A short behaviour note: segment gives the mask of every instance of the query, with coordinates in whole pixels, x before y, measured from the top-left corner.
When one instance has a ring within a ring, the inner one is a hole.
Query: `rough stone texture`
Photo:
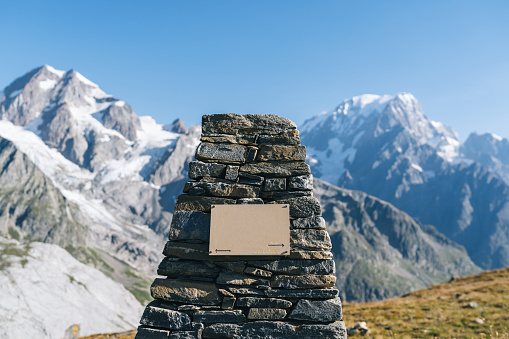
[[[299,197],[309,196],[313,196],[311,191],[264,191],[260,193],[260,197],[271,200],[288,199]]]
[[[283,133],[296,129],[296,125],[291,121],[273,114],[248,114],[242,115],[231,113],[222,114],[204,115],[202,118],[202,134],[206,136],[213,134],[240,134],[261,133],[270,135]]]
[[[305,146],[271,145],[265,145],[260,147],[257,158],[258,161],[279,161],[277,160],[286,161],[305,161],[306,155],[306,150]]]
[[[244,146],[233,144],[218,144],[208,143],[202,142],[198,147],[196,153],[196,159],[199,160],[212,161],[216,161],[221,163],[234,164],[240,164],[245,163],[248,153],[248,149]]]
[[[193,320],[196,322],[207,323],[216,323],[220,322],[225,323],[235,323],[247,321],[245,315],[239,310],[222,310],[220,311],[196,311],[193,316]]]
[[[264,177],[247,173],[239,172],[239,183],[248,184],[257,186],[261,186],[262,185],[264,181]]]
[[[280,298],[295,298],[318,299],[325,299],[336,298],[340,292],[334,288],[325,288],[323,289],[314,289],[292,290],[287,290],[271,289],[264,291],[265,295],[269,297]]]
[[[302,176],[297,176],[289,178],[288,181],[288,186],[290,189],[303,190],[312,190],[313,188],[313,176],[311,175],[300,175]]]
[[[278,320],[283,319],[285,318],[287,314],[286,310],[282,309],[274,308],[251,308],[248,313],[247,319],[252,320]]]
[[[246,267],[246,262],[244,261],[231,261],[221,262],[219,261],[215,263],[215,264],[228,270],[231,271],[239,273],[243,273]]]
[[[284,199],[278,200],[272,203],[285,204],[290,204],[290,216],[296,218],[305,218],[315,216],[321,216],[321,208],[319,202],[316,198],[312,197],[298,197],[296,198]]]
[[[151,294],[153,298],[166,301],[186,303],[190,303],[198,305],[219,305],[221,301],[218,290],[215,284],[213,283],[191,280],[163,279],[156,278],[151,287]]]
[[[269,161],[271,162],[252,163],[244,165],[240,167],[240,172],[244,172],[250,174],[257,175],[261,175],[271,177],[284,177],[310,174],[310,170],[309,165],[303,162],[293,161],[288,162],[278,161]]]
[[[264,191],[282,191],[286,189],[286,178],[268,178],[265,180]]]
[[[209,258],[209,253],[208,244],[190,243],[180,243],[176,242],[168,241],[165,246],[163,253],[166,257],[178,258],[185,259],[205,261]]]
[[[262,277],[271,277],[272,275],[272,273],[273,272],[262,269],[253,267],[247,267],[244,271],[244,273]]]
[[[332,259],[334,255],[330,252],[316,251],[309,251],[291,250],[290,255],[289,254],[288,259],[295,259],[314,260],[312,259],[321,260],[325,260]]]
[[[220,271],[221,270],[214,265],[209,263],[198,262],[194,261],[182,260],[175,261],[165,257],[158,267],[157,274],[159,275],[176,278],[180,277],[189,276],[215,278],[219,275]]]
[[[263,291],[259,289],[251,287],[234,287],[230,286],[229,285],[228,290],[236,295],[244,295],[261,296],[265,295]]]
[[[174,212],[169,233],[169,240],[177,241],[190,240],[200,240],[206,242],[209,240],[210,223],[210,214],[206,214],[198,211],[181,211],[178,210]]]
[[[146,307],[141,319],[140,324],[144,325],[157,327],[165,329],[178,329],[191,330],[191,318],[187,314],[177,311],[175,311],[158,307],[152,306],[151,303]]]
[[[324,230],[326,229],[325,225],[325,221],[322,217],[316,216],[308,218],[299,218],[291,220],[291,225],[293,229],[320,229]]]
[[[334,286],[336,279],[335,275],[312,275],[311,274],[303,276],[277,275],[272,277],[270,286],[276,288],[293,289],[298,289],[317,288],[330,287]]]
[[[290,230],[290,244],[293,248],[297,247],[302,249],[316,251],[329,251],[332,247],[331,240],[329,234],[326,230],[306,229],[299,229],[295,230]]]
[[[263,199],[257,198],[242,198],[237,200],[237,204],[264,204],[264,203]]]
[[[300,143],[300,139],[298,135],[294,136],[280,136],[260,135],[258,139],[258,143],[261,145],[274,145],[272,144],[281,145],[299,145]]]
[[[242,307],[266,308],[284,308],[284,309],[292,307],[292,302],[283,299],[271,298],[249,297],[240,297],[237,301],[237,306]]]
[[[215,163],[206,163],[199,161],[193,161],[189,163],[189,170],[188,174],[189,178],[196,180],[204,177],[208,177],[221,178],[225,176],[226,170],[226,165]]]
[[[225,179],[233,181],[236,181],[238,177],[239,171],[239,166],[234,166],[228,165],[226,169],[225,178]]]
[[[237,202],[233,199],[224,198],[216,197],[194,196],[186,195],[181,195],[177,198],[177,202],[175,205],[175,211],[182,210],[193,211],[210,212],[211,205],[216,204],[234,204]]]
[[[249,285],[264,285],[269,286],[269,280],[252,276],[242,274],[234,272],[228,271],[224,271],[219,274],[219,276],[216,280],[218,284],[239,285],[243,286],[244,285],[248,286]]]
[[[246,158],[246,162],[252,162],[256,160],[257,152],[258,154],[258,149],[254,147],[248,147],[248,150]]]
[[[213,196],[221,197],[244,198],[254,198],[258,196],[260,192],[260,188],[249,185],[241,184],[237,184],[222,182],[187,182],[184,188],[185,193],[193,194],[191,191],[196,188],[202,188],[203,193],[197,195],[201,195],[205,194]]]
[[[137,330],[137,335],[136,333],[135,339],[167,339],[169,338],[169,334],[170,332],[166,330],[150,328],[149,327],[139,326]]]
[[[248,261],[248,265],[260,268],[276,273],[280,273],[290,275],[315,274],[335,274],[335,265],[333,260],[278,260],[276,261]]]
[[[298,302],[296,306],[289,316],[290,319],[300,320],[307,321],[330,322],[339,321],[343,320],[342,317],[342,311],[341,302],[339,298],[334,299],[326,300],[308,300],[302,299]]]

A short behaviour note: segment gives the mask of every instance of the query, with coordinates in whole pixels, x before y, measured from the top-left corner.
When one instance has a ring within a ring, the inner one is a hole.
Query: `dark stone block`
[[[281,191],[286,190],[286,178],[268,178],[265,180],[264,191]]]
[[[291,299],[295,298],[318,299],[329,299],[337,297],[339,295],[339,291],[334,288],[323,288],[319,289],[312,289],[292,290],[288,290],[270,289],[265,291],[265,295],[269,297],[282,298],[291,298]]]
[[[230,164],[242,164],[246,162],[246,158],[248,154],[248,149],[244,146],[239,145],[235,144],[218,144],[212,143],[202,142],[198,147],[195,155],[197,160],[202,160]]]
[[[211,205],[218,204],[234,204],[237,202],[233,199],[224,198],[216,197],[194,196],[188,195],[181,195],[177,198],[177,202],[175,205],[175,211],[180,210],[210,212]]]
[[[262,133],[267,135],[282,134],[289,131],[296,130],[296,126],[295,123],[285,118],[272,114],[248,114],[242,115],[231,113],[222,114],[204,115],[202,118],[202,135],[225,134],[235,135],[239,134],[243,135],[247,135],[255,133]]]
[[[198,277],[217,278],[221,270],[221,269],[210,263],[206,263],[194,261],[182,260],[175,261],[165,257],[159,265],[157,272],[158,275],[171,277],[174,278],[192,276]]]
[[[301,175],[310,174],[310,170],[309,166],[305,162],[299,161],[290,161],[286,162],[282,161],[271,161],[269,162],[251,163],[241,166],[239,170],[243,172],[255,175],[261,175],[269,177],[284,177]]]
[[[311,300],[301,299],[289,316],[289,318],[295,320],[319,322],[333,322],[342,320],[342,312],[341,301],[338,297],[334,299],[326,300]]]
[[[153,298],[172,302],[185,303],[200,305],[219,305],[221,301],[218,289],[214,283],[193,280],[167,279],[160,279],[156,278],[151,287],[151,294]]]
[[[271,281],[270,286],[275,288],[292,289],[299,289],[318,288],[333,287],[336,281],[336,277],[333,275],[315,275],[310,274],[306,275],[277,275],[272,277]]]
[[[257,186],[261,186],[262,185],[264,181],[264,177],[247,173],[239,172],[238,178],[239,182],[240,183],[253,185]]]
[[[305,146],[295,145],[262,145],[259,150],[257,160],[260,161],[305,161],[306,157],[306,150]]]
[[[283,199],[278,199],[270,203],[285,204],[290,204],[290,217],[297,218],[306,218],[321,215],[321,209],[319,201],[313,197],[295,197],[297,198]]]
[[[246,318],[242,311],[238,310],[221,310],[219,311],[196,311],[193,316],[193,320],[197,322],[206,323],[236,323],[245,322]]]
[[[210,177],[221,178],[225,176],[226,170],[226,165],[222,164],[212,163],[206,163],[199,161],[192,161],[189,165],[189,170],[188,174],[189,178],[196,180],[205,177]]]
[[[139,324],[150,326],[166,329],[176,329],[191,330],[191,318],[186,314],[181,312],[158,307],[153,306],[149,304],[145,309]]]
[[[155,329],[143,326],[139,326],[137,330],[137,335],[136,333],[135,339],[167,339],[169,338],[169,334],[170,332],[165,330],[159,329]]]
[[[312,216],[314,217],[306,218],[299,218],[291,220],[291,224],[294,229],[320,229],[325,230],[326,228],[325,221],[322,217],[318,216]]]
[[[265,269],[266,270],[276,273],[280,273],[292,275],[317,274],[335,274],[335,264],[333,260],[278,260],[276,261],[248,261],[246,265]]]
[[[206,242],[209,242],[210,224],[210,214],[197,211],[186,211],[178,210],[174,212],[169,233],[169,240],[177,241],[188,240],[198,240]]]
[[[237,306],[242,307],[266,308],[289,308],[292,306],[292,302],[286,300],[274,298],[247,297],[240,297],[237,301]]]
[[[303,190],[313,190],[313,177],[310,173],[310,175],[304,175],[292,177],[288,179],[288,186],[290,189]]]
[[[292,248],[298,248],[306,250],[317,251],[329,251],[332,247],[330,236],[326,230],[306,229],[298,229],[294,230],[290,230],[290,244]]]

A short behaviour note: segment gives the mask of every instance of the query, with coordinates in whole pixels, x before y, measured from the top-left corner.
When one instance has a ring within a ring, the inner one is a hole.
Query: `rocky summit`
[[[189,179],[183,189],[184,193],[178,197],[167,243],[163,252],[165,257],[159,265],[158,274],[167,278],[156,278],[151,287],[152,300],[143,313],[136,339],[165,338],[346,338],[339,292],[334,286],[336,280],[334,263],[331,252],[332,245],[322,217],[320,204],[313,194],[313,179],[308,165],[304,162],[306,155],[305,147],[300,145],[299,134],[294,123],[276,115],[257,115],[218,114],[203,116],[203,133],[195,156],[197,160],[189,164]],[[286,256],[227,256],[209,255],[211,207],[217,204],[288,204],[290,219],[290,254]]]

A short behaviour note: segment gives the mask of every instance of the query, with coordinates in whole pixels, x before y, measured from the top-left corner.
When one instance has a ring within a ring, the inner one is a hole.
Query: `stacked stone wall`
[[[276,115],[252,115],[219,114],[203,116],[201,142],[196,151],[196,160],[189,165],[189,179],[176,203],[168,241],[163,251],[164,257],[156,273],[166,278],[156,278],[151,287],[151,294],[155,300],[146,307],[136,338],[346,338],[338,290],[334,288],[335,280],[335,267],[332,259],[330,238],[326,230],[319,202],[312,196],[313,180],[309,166],[305,163],[306,149],[300,143],[299,134],[294,122]],[[210,209],[213,204],[290,204],[290,256],[209,256]]]

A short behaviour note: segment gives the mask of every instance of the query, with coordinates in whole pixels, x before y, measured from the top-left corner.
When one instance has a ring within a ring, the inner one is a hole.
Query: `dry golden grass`
[[[509,339],[509,268],[485,272],[474,276],[459,278],[452,282],[433,286],[429,288],[410,293],[404,296],[378,302],[360,303],[343,302],[344,317],[347,328],[365,320],[371,331],[370,338],[500,338]],[[126,332],[94,335],[81,338],[83,339],[131,339],[135,338],[136,330]],[[468,305],[472,302],[478,303],[478,307],[473,308]],[[483,324],[479,323],[476,319],[482,320]]]
[[[361,321],[365,321],[371,331],[370,337],[377,338],[509,338],[509,268],[484,272],[474,276],[459,278],[449,283],[435,285],[429,288],[410,293],[404,296],[378,302],[364,303],[343,303],[344,316],[347,327],[352,326]],[[473,308],[468,305],[472,302],[478,303],[478,307]]]

